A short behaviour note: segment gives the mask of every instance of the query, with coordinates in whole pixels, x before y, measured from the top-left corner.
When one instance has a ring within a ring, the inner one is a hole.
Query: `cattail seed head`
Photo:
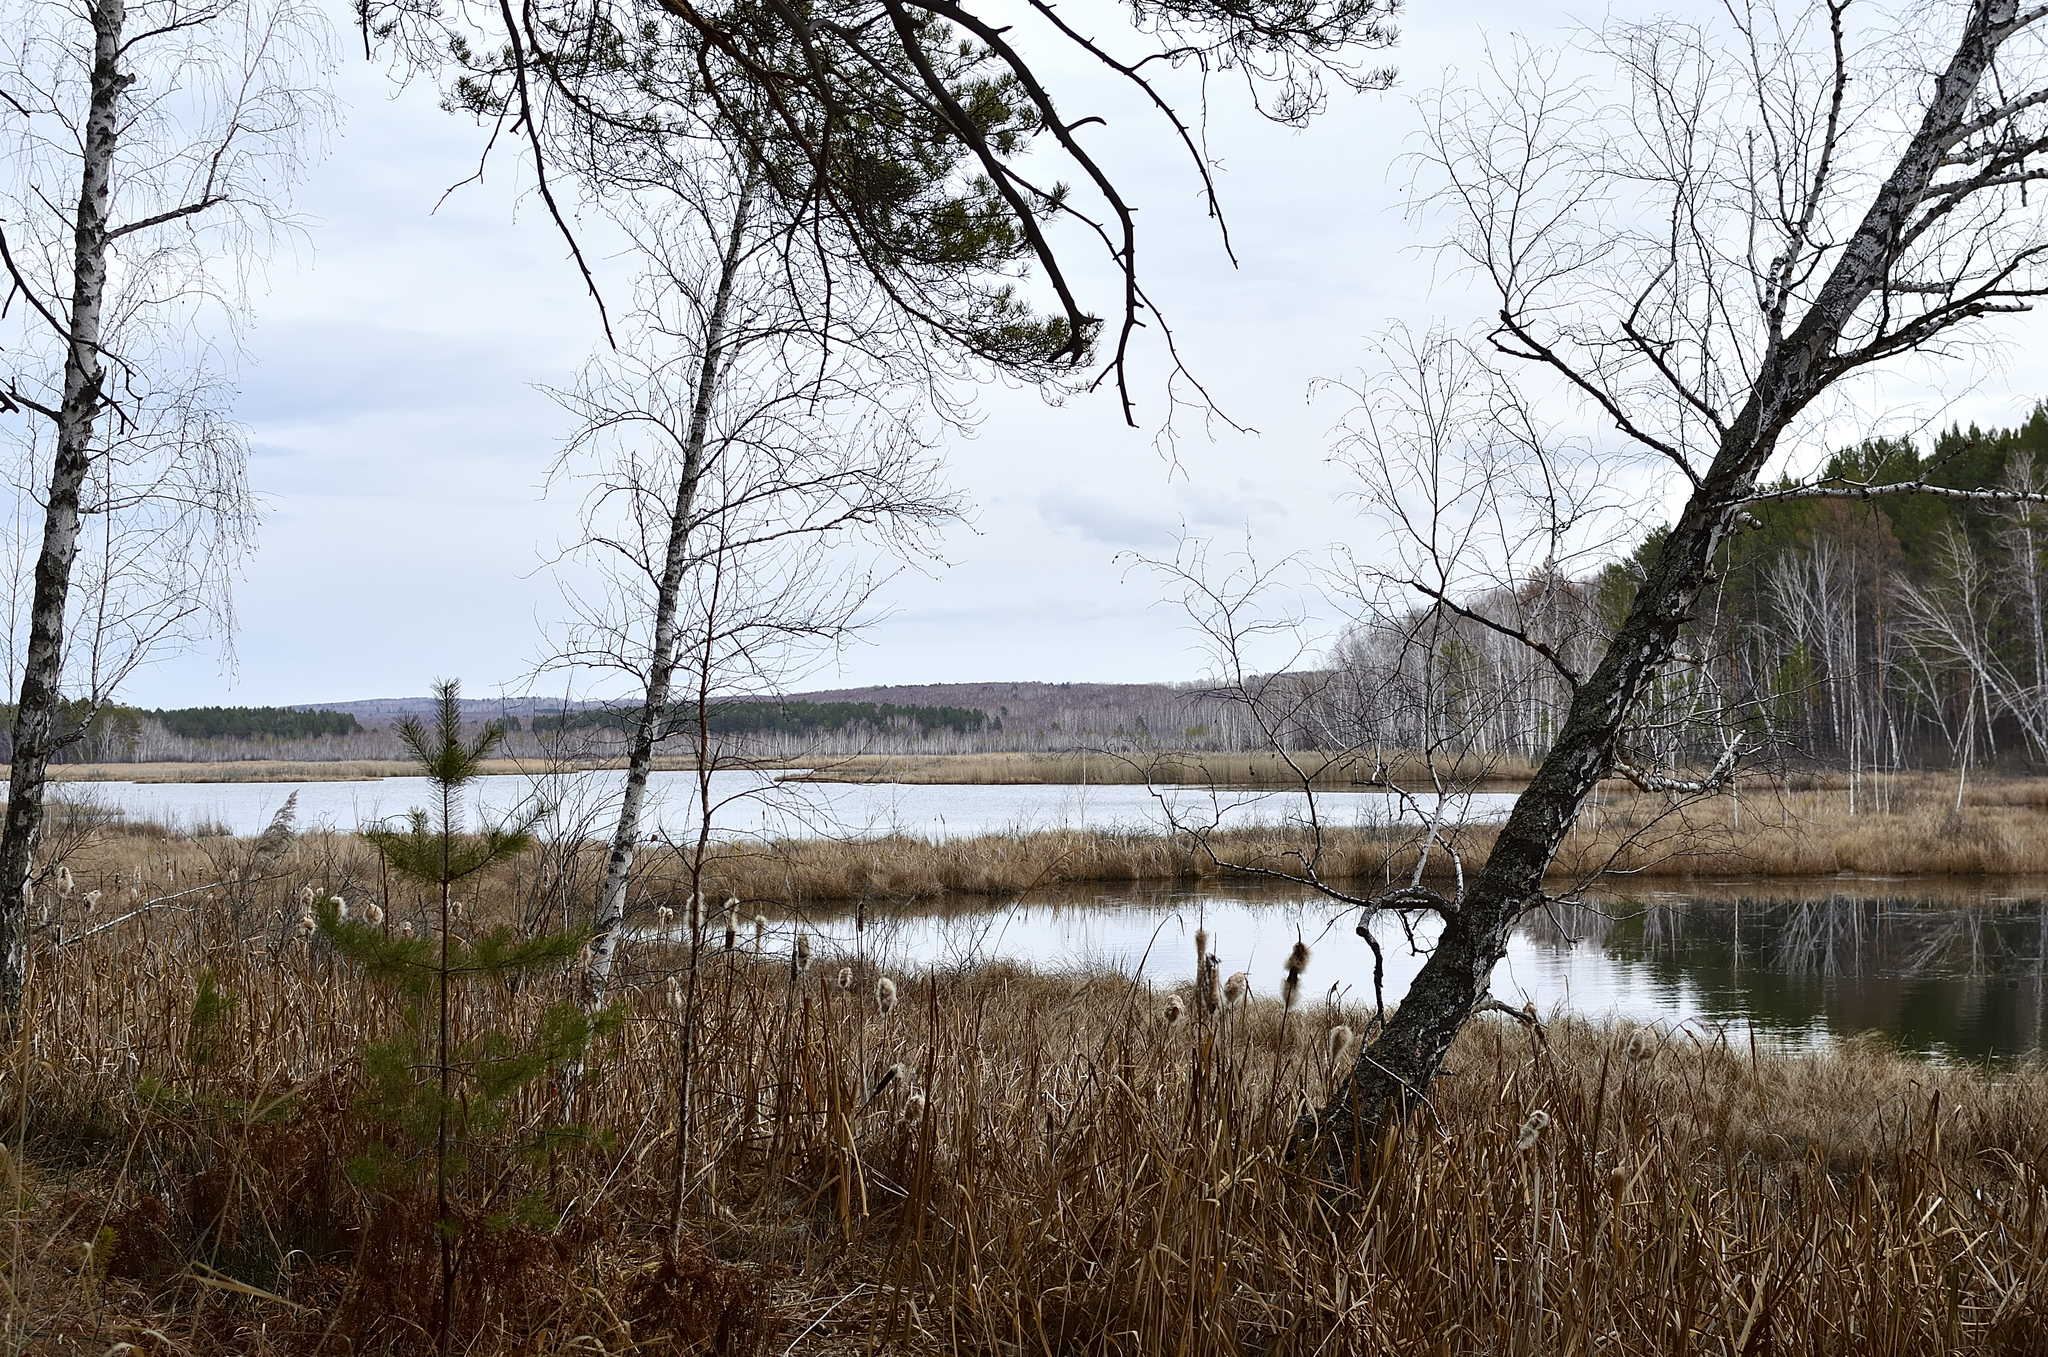
[[[95,911],[102,897],[102,892],[96,889],[85,893],[82,898],[87,914]]]
[[[448,905],[449,917],[460,921],[466,917],[466,907],[462,901],[451,900]]]
[[[1185,1005],[1181,997],[1177,994],[1169,997],[1164,1006],[1161,1015],[1165,1023],[1169,1028],[1178,1025],[1181,1021],[1185,1014]]]
[[[1218,1009],[1222,1001],[1219,970],[1216,957],[1211,955],[1207,959],[1198,989],[1198,997],[1205,1014],[1214,1014]]]
[[[1656,1040],[1649,1028],[1638,1028],[1632,1035],[1626,1047],[1627,1058],[1635,1063],[1649,1060],[1655,1053]]]
[[[297,894],[297,898],[301,904],[309,907],[315,902],[316,892],[311,884],[306,884],[301,887]]]
[[[878,1097],[884,1092],[893,1087],[901,1089],[907,1083],[908,1075],[907,1067],[899,1062],[888,1067],[880,1078],[871,1097]]]
[[[666,986],[668,1003],[672,1010],[680,1012],[684,1009],[686,1001],[683,987],[676,976],[672,975],[668,977]]]
[[[728,951],[734,950],[736,946],[738,930],[737,916],[729,911],[727,918],[724,933],[724,949]]]
[[[75,880],[68,866],[60,865],[57,872],[56,881],[60,898],[68,898],[75,885]]]
[[[409,921],[402,921],[398,926],[398,933],[401,938],[409,939],[413,937],[414,933],[414,925]]]
[[[1551,1116],[1546,1112],[1539,1109],[1532,1111],[1525,1120],[1520,1129],[1515,1142],[1515,1148],[1518,1152],[1527,1153],[1534,1149],[1541,1135],[1551,1124]]]
[[[754,936],[754,950],[758,954],[764,949],[767,924],[765,916],[757,913],[753,920]]]
[[[1630,1176],[1627,1170],[1620,1165],[1616,1165],[1610,1171],[1608,1178],[1608,1186],[1610,1194],[1618,1198],[1624,1193],[1630,1180]]]
[[[849,967],[843,967],[839,972],[836,980],[837,986],[843,993],[851,990],[854,979],[853,970]]]
[[[899,1121],[905,1125],[915,1125],[920,1121],[925,1111],[926,1099],[923,1091],[913,1090],[905,1099],[899,1114]]]
[[[365,904],[360,911],[363,921],[372,927],[381,926],[385,917],[383,908],[373,901]]]
[[[335,895],[331,900],[338,918],[345,921],[349,916],[349,906],[345,899]]]
[[[670,926],[674,917],[674,910],[665,904],[656,908],[656,914],[657,926],[665,932]]]
[[[1333,1065],[1340,1064],[1349,1050],[1355,1037],[1353,1030],[1346,1024],[1340,1024],[1331,1028],[1328,1038],[1329,1057]]]
[[[1300,994],[1300,977],[1297,971],[1289,970],[1283,982],[1282,995],[1284,1009],[1290,1012],[1297,1006]]]
[[[811,963],[811,941],[807,931],[799,930],[795,942],[794,954],[796,970],[800,974],[807,972]]]
[[[1305,971],[1311,960],[1311,951],[1306,942],[1298,939],[1290,951],[1285,968],[1289,973],[1297,975]]]
[[[1248,972],[1239,971],[1230,976],[1223,987],[1223,999],[1226,1005],[1233,1007],[1239,1006],[1248,1000],[1250,988]]]
[[[891,1013],[897,1002],[898,997],[897,986],[891,978],[885,976],[878,979],[876,983],[876,1000],[879,1011],[885,1016]]]

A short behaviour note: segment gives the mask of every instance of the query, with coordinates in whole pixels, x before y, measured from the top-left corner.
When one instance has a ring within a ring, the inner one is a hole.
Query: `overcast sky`
[[[383,71],[355,57],[338,74],[346,119],[300,200],[310,228],[299,259],[278,259],[251,338],[239,412],[254,432],[253,483],[265,507],[260,547],[239,587],[234,666],[203,650],[141,671],[124,696],[141,706],[294,703],[421,693],[435,676],[459,676],[472,697],[519,686],[561,605],[543,558],[574,530],[574,500],[541,492],[568,421],[533,385],[565,380],[599,338],[595,314],[542,211],[521,201],[511,159],[442,201],[443,190],[472,174],[482,137],[419,87],[395,96]],[[948,535],[943,564],[890,585],[891,616],[802,687],[1004,679],[1123,681],[1190,679],[1202,665],[1184,621],[1128,553],[1170,554],[1180,532],[1254,545],[1262,557],[1324,556],[1335,541],[1371,551],[1343,474],[1326,460],[1342,399],[1308,400],[1312,380],[1348,375],[1389,322],[1468,316],[1478,302],[1459,281],[1432,283],[1428,224],[1410,222],[1399,208],[1416,119],[1410,100],[1517,26],[1540,40],[1562,39],[1578,10],[1537,4],[1419,6],[1404,17],[1400,85],[1392,94],[1338,97],[1309,131],[1290,132],[1248,114],[1236,89],[1216,89],[1209,135],[1241,268],[1232,270],[1160,125],[1130,108],[1091,134],[1137,188],[1151,288],[1177,328],[1185,357],[1224,411],[1256,435],[1183,416],[1171,460],[1155,441],[1166,405],[1155,375],[1139,383],[1141,429],[1125,428],[1107,391],[1052,407],[1030,391],[986,391],[979,434],[949,446],[950,478],[973,502],[972,523]],[[2021,417],[2041,385],[2026,325],[2007,370],[1972,376],[1943,412],[2000,423]],[[1322,630],[1336,615],[1310,599]]]

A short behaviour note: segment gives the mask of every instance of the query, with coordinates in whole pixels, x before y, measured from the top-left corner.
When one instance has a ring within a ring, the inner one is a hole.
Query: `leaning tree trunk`
[[[18,698],[4,831],[0,831],[0,1004],[10,1015],[20,1008],[25,974],[28,886],[43,820],[48,764],[60,740],[61,680],[68,596],[79,537],[81,491],[87,475],[104,378],[100,355],[103,300],[106,288],[112,165],[117,143],[119,102],[131,79],[118,70],[125,0],[97,0],[90,9],[95,41],[82,159],[82,182],[74,223],[73,282],[61,404],[55,413],[56,441],[43,538],[35,569],[29,635]]]
[[[751,200],[751,185],[740,193],[712,307],[705,321],[703,354],[697,377],[675,500],[670,507],[663,571],[658,583],[644,701],[632,728],[625,789],[609,856],[590,948],[586,1000],[593,1009],[605,999],[625,911],[627,883],[641,829],[641,818],[656,746],[664,734],[681,645],[677,615],[682,580],[689,561],[691,527],[701,477],[712,409],[724,371],[730,303],[742,260]]]
[[[1927,205],[1930,183],[1970,116],[1973,99],[2000,45],[2024,24],[2014,0],[1977,0],[1952,59],[1937,80],[1923,121],[1797,327],[1769,343],[1738,416],[1726,427],[1713,460],[1648,572],[1629,613],[1594,672],[1577,686],[1563,730],[1505,822],[1487,862],[1456,908],[1446,909],[1439,941],[1381,1034],[1360,1053],[1354,1068],[1305,1129],[1318,1141],[1325,1171],[1340,1181],[1352,1177],[1390,1115],[1400,1115],[1424,1097],[1458,1031],[1488,995],[1490,977],[1521,914],[1541,899],[1546,870],[1596,782],[1613,770],[1624,723],[1666,661],[1710,576],[1713,558],[1731,531],[1788,422],[1843,372],[1835,353],[1853,316],[1899,261],[1916,212]],[[1513,316],[1502,312],[1504,329],[1525,337]]]

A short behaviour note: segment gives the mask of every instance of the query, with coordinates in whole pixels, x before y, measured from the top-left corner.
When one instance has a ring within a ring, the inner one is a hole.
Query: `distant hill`
[[[1149,722],[1168,710],[1201,708],[1206,702],[1190,684],[988,681],[983,682],[853,687],[795,692],[779,700],[819,705],[853,703],[902,708],[976,709],[1010,728],[1095,727],[1106,719],[1113,726],[1141,719]],[[600,701],[569,702],[547,697],[500,698],[462,698],[463,716],[477,721],[517,716],[525,726],[536,716],[559,718],[565,710],[572,713],[603,709],[611,705]],[[367,724],[386,725],[406,714],[425,715],[435,709],[432,698],[421,696],[295,704],[301,709],[348,713]]]

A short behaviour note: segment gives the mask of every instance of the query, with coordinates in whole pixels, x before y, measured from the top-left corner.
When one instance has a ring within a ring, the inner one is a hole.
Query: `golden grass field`
[[[463,1177],[457,1350],[467,1353],[1355,1354],[2042,1353],[2048,1342],[2048,1069],[1931,1064],[1857,1042],[1814,1053],[1755,1048],[1702,1029],[1645,1029],[1553,1019],[1541,1035],[1489,1016],[1463,1034],[1425,1112],[1368,1154],[1370,1178],[1337,1192],[1302,1173],[1287,1152],[1296,1113],[1326,1097],[1368,1015],[1313,1003],[1286,1014],[1273,999],[1169,1023],[1162,1007],[1193,958],[1167,958],[1154,975],[1036,975],[1004,966],[907,972],[880,955],[792,959],[804,909],[783,900],[728,953],[714,918],[703,950],[633,942],[620,970],[626,1025],[598,1048],[569,1108],[550,1079],[521,1092],[510,1116],[457,1142]],[[363,1055],[404,1020],[402,1005],[318,940],[291,938],[292,894],[307,886],[362,902],[383,897],[374,855],[353,835],[304,835],[270,860],[243,842],[102,831],[74,846],[76,883],[37,938],[28,1008],[0,1067],[0,1351],[56,1354],[421,1352],[437,1292],[431,1198],[359,1170],[377,1147],[426,1154],[371,1098]],[[533,853],[471,891],[458,933],[499,919],[529,931],[587,901],[591,863]],[[573,965],[532,984],[467,986],[452,1013],[456,1034],[532,1033],[580,981]],[[518,1147],[564,1115],[597,1134],[535,1155]],[[393,893],[386,928],[430,931],[436,920],[408,890]],[[506,1203],[531,1197],[559,1219],[516,1216]],[[677,993],[696,996],[687,1045]],[[203,1022],[202,972],[221,997]]]

